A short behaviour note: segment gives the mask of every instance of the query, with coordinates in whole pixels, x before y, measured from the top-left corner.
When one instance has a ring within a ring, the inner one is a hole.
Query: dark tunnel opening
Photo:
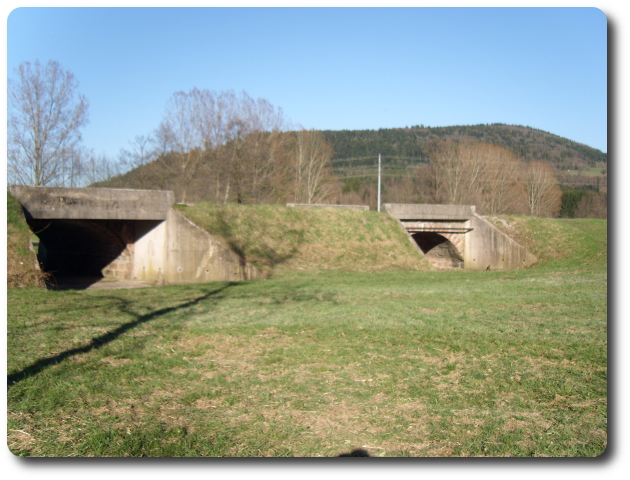
[[[129,221],[60,219],[48,220],[28,219],[30,228],[40,239],[38,251],[38,257],[42,270],[50,276],[50,282],[51,286],[73,283],[78,284],[91,284],[104,278],[103,270],[121,255],[127,245],[125,235]]]
[[[414,240],[424,254],[429,263],[439,268],[450,269],[459,269],[464,267],[464,259],[453,244],[448,239],[436,232],[418,232],[411,235]]]

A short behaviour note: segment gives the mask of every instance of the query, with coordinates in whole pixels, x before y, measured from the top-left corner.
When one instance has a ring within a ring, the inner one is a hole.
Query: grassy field
[[[51,292],[38,289],[10,289],[8,295],[8,446],[14,454],[24,456],[337,456],[361,447],[372,456],[598,456],[607,445],[607,221],[594,220],[552,220],[505,216],[513,233],[542,260],[534,269],[509,272],[440,272],[420,270],[339,271],[287,271],[262,281],[161,287],[132,290]]]

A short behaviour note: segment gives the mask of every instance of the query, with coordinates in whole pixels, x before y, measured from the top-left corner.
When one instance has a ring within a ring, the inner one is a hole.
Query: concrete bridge
[[[166,284],[220,281],[237,281],[258,278],[257,270],[207,232],[197,227],[172,207],[174,197],[171,191],[112,189],[11,186],[8,191],[21,203],[30,228],[40,239],[38,258],[45,271],[51,272],[60,283],[70,278],[82,278],[89,284],[104,279],[135,280],[158,284]]]
[[[12,186],[8,190],[21,203],[30,229],[40,238],[38,258],[45,271],[53,274],[60,284],[70,278],[83,278],[89,284],[105,279],[139,281],[154,284],[170,284],[218,281],[239,281],[260,278],[258,270],[206,231],[199,228],[173,208],[174,196],[170,191]],[[474,206],[384,204],[385,210],[397,219],[432,265],[440,269],[464,269],[498,270],[522,268],[536,262],[536,257],[477,214]]]
[[[476,213],[475,206],[467,205],[398,204],[384,204],[385,211],[398,220],[425,256],[430,264],[439,269],[507,270],[522,268],[531,265],[537,261],[536,257],[489,222]]]

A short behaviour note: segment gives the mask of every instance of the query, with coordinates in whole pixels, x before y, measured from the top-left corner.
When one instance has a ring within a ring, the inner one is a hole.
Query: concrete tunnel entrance
[[[65,219],[27,219],[30,229],[39,237],[38,259],[42,270],[50,275],[50,285],[54,287],[72,284],[81,285],[89,285],[107,277],[122,279],[133,279],[133,247],[138,231],[145,232],[157,225],[160,221]]]
[[[410,235],[425,255],[425,257],[430,264],[438,268],[449,269],[464,269],[464,259],[452,242],[438,233],[434,232],[417,232]]]
[[[20,202],[30,229],[39,238],[38,257],[44,271],[51,275],[50,289],[83,289],[105,280],[98,288],[106,288],[110,283],[118,283],[123,287],[225,281],[240,281],[259,278],[260,272],[216,238],[196,225],[172,207],[175,195],[171,191],[93,188],[37,187],[19,185],[11,185],[8,192]],[[68,277],[80,277],[83,281],[62,283]]]

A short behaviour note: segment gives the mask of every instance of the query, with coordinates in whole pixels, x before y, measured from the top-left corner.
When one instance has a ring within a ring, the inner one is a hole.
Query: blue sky
[[[150,134],[161,122],[167,100],[176,91],[192,89],[246,91],[251,97],[267,99],[297,125],[324,130],[393,128],[417,125],[444,126],[500,122],[535,127],[607,152],[607,18],[596,8],[510,9],[443,9],[437,8],[349,9],[93,8],[20,8],[10,12],[7,22],[7,74],[11,78],[20,62],[56,60],[75,75],[90,104],[90,124],[84,131],[84,145],[99,154],[114,156],[136,136]]]

